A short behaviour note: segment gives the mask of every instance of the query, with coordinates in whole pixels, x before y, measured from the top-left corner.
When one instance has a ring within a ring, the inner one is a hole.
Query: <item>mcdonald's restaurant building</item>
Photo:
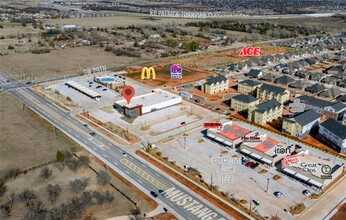
[[[156,111],[165,108],[182,103],[182,97],[179,96],[160,89],[156,89],[151,93],[138,96],[132,98],[129,105],[125,99],[115,102],[113,106],[116,110],[127,117],[131,118],[135,118],[144,114]]]

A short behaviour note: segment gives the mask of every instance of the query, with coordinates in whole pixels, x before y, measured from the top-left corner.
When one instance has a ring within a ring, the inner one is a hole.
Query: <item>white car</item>
[[[125,158],[126,156],[128,155],[124,152],[122,153]]]
[[[304,190],[303,193],[305,196],[310,196],[311,194],[312,193],[308,190]]]
[[[274,195],[278,198],[282,197],[282,196],[285,194],[279,191],[276,191],[275,193],[274,191]]]

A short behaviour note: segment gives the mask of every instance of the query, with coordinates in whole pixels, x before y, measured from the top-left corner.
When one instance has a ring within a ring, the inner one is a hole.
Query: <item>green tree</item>
[[[58,150],[56,154],[56,160],[59,162],[63,162],[64,160],[64,156],[62,152]]]

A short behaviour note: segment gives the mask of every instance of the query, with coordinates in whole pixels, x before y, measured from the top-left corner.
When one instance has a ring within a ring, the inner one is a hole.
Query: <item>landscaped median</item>
[[[192,172],[188,174],[181,168],[171,161],[168,161],[168,158],[162,157],[160,153],[157,154],[153,149],[149,149],[149,153],[143,150],[136,151],[137,156],[138,155],[178,181],[216,206],[221,209],[228,214],[238,220],[247,219],[251,217],[246,213],[250,211],[241,205],[236,199],[228,197],[226,193],[220,192],[215,188],[206,183],[200,178],[198,177],[199,172],[195,170],[191,170],[197,172]],[[256,215],[256,213],[252,212],[252,218],[260,219],[261,217]]]

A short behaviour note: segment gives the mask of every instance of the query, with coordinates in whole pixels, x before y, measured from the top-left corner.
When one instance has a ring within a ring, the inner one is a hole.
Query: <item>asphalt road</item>
[[[98,134],[90,135],[91,129],[85,126],[72,116],[58,107],[34,93],[31,89],[26,86],[20,86],[9,91],[18,98],[23,103],[78,143],[113,169],[145,193],[150,195],[150,191],[154,191],[159,195],[155,199],[161,206],[165,207],[179,219],[201,219],[205,220],[220,219],[234,219],[210,203],[175,180],[165,175],[157,168],[153,168],[142,160],[134,157],[112,143],[104,137]],[[0,71],[0,84],[13,83],[19,86],[17,82]],[[167,193],[160,194],[158,190],[167,190]]]

